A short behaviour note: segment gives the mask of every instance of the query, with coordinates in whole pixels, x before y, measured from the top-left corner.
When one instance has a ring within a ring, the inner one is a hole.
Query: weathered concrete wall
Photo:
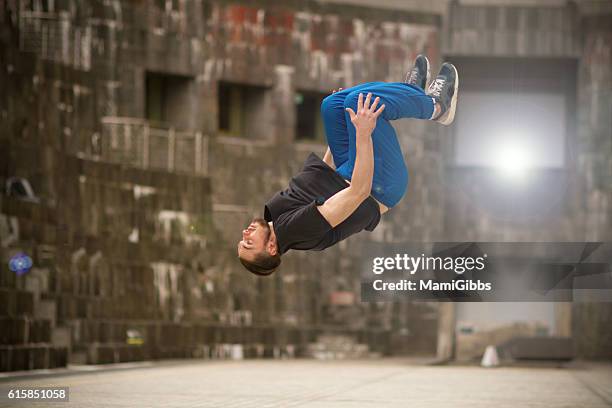
[[[530,56],[534,57],[577,56],[580,49],[580,39],[577,35],[579,24],[579,15],[577,6],[573,3],[542,4],[534,0],[531,5],[525,2],[502,1],[495,3],[478,2],[474,5],[451,0],[448,16],[447,37],[444,46],[445,54],[479,56]]]
[[[558,241],[608,241],[612,233],[610,200],[612,173],[612,128],[610,104],[612,100],[610,29],[611,13],[605,2],[588,2],[544,4],[500,0],[494,3],[476,2],[451,2],[443,47],[445,55],[464,57],[482,61],[482,57],[521,58],[530,57],[570,64],[574,60],[578,61],[576,82],[556,84],[555,90],[567,89],[566,95],[571,99],[575,93],[576,102],[569,100],[570,109],[566,145],[566,164],[564,168],[538,170],[529,174],[529,181],[516,188],[489,169],[448,166],[445,193],[444,227],[448,240],[467,241],[553,242]],[[572,325],[573,330],[557,330],[574,338],[577,356],[593,358],[610,357],[611,315],[608,303],[575,303],[571,309],[555,306],[563,327]],[[496,331],[484,331],[468,336],[457,334],[457,354],[464,358],[475,358],[484,352],[484,343],[473,349],[473,337],[490,338]],[[526,80],[516,75],[513,91],[520,89],[520,82]],[[446,158],[449,164],[454,161],[450,154]]]
[[[254,279],[236,262],[235,243],[247,219],[261,213],[265,199],[286,184],[311,149],[323,154],[323,144],[295,143],[294,90],[326,91],[368,80],[402,80],[414,56],[422,51],[439,60],[439,20],[435,15],[320,4],[311,1],[277,2],[182,1],[162,4],[151,1],[131,2],[23,1],[0,1],[2,45],[0,49],[1,179],[16,176],[28,178],[39,200],[28,204],[16,197],[2,196],[2,264],[0,281],[2,332],[18,334],[1,339],[0,370],[48,367],[74,362],[98,363],[163,357],[230,356],[232,344],[243,344],[245,356],[293,355],[323,331],[350,334],[376,351],[388,352],[387,330],[409,326],[416,337],[422,324],[435,327],[435,314],[428,314],[421,324],[417,313],[409,319],[390,307],[361,304],[353,257],[368,240],[398,240],[409,230],[413,238],[429,240],[442,231],[441,195],[429,196],[426,179],[442,177],[440,154],[431,126],[406,122],[398,128],[411,168],[422,168],[412,176],[410,207],[395,210],[373,234],[352,238],[324,254],[295,253],[285,257],[282,272],[269,279]],[[265,87],[258,133],[230,137],[218,135],[218,83],[221,79]],[[177,75],[189,82],[185,106],[169,107],[176,119],[170,128],[146,121],[146,72]],[[7,259],[19,250],[33,257],[35,269],[19,278],[7,268]],[[335,304],[336,293],[349,293],[353,301]],[[432,343],[421,335],[421,343]]]
[[[579,66],[578,107],[578,136],[579,142],[578,167],[582,182],[581,209],[580,218],[584,223],[584,239],[588,241],[610,241],[612,237],[612,26],[612,9],[610,4],[587,2],[591,6],[586,9],[581,21],[583,29],[583,54]],[[573,305],[573,329],[579,354],[592,358],[604,357],[612,359],[612,303],[587,304],[579,303]]]

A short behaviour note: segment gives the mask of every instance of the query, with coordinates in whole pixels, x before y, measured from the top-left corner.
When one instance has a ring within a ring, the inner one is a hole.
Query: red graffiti
[[[229,20],[233,23],[238,25],[242,25],[246,23],[256,23],[257,19],[257,9],[249,7],[243,6],[230,6],[228,8]]]

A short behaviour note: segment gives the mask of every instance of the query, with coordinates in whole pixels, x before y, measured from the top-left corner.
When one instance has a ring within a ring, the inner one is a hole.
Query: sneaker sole
[[[453,64],[453,68],[455,72],[455,77],[454,92],[450,108],[444,115],[436,121],[440,123],[447,126],[451,124],[454,120],[457,105],[458,95],[459,77],[458,72],[455,66]]]
[[[431,79],[430,63],[428,58],[426,56],[427,66],[427,70],[425,87],[422,89],[425,91],[427,90],[429,83]]]
[[[431,71],[430,69],[431,65],[429,59],[426,57],[425,57],[427,65],[426,81],[425,86],[422,88],[425,92],[431,79]],[[405,83],[408,83],[408,81],[409,71],[404,80]]]

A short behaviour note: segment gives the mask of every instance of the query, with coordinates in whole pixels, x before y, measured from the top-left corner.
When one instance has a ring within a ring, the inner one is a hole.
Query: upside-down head
[[[242,240],[238,242],[237,250],[240,261],[245,268],[256,275],[263,276],[267,276],[273,273],[277,269],[281,262],[281,258],[273,228],[263,219],[259,218],[254,218],[250,224],[242,232]]]

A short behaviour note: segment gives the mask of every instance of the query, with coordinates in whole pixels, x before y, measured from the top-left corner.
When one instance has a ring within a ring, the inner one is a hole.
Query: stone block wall
[[[369,80],[400,81],[415,55],[425,51],[434,61],[439,59],[439,18],[435,15],[301,1],[281,3],[272,1],[242,2],[183,0],[175,2],[141,1],[0,1],[1,32],[0,68],[0,178],[3,183],[13,176],[28,180],[37,198],[31,201],[3,193],[0,203],[1,249],[0,285],[2,330],[1,371],[56,366],[71,363],[102,363],[173,357],[231,357],[234,345],[242,346],[244,357],[297,356],[322,333],[349,335],[375,352],[389,353],[388,330],[421,324],[415,316],[402,323],[399,309],[359,303],[359,276],[354,273],[359,248],[369,241],[399,240],[408,229],[414,237],[427,239],[442,232],[440,191],[428,201],[424,177],[442,177],[439,146],[434,142],[440,136],[429,125],[412,121],[398,124],[398,133],[411,167],[423,168],[412,177],[412,207],[395,210],[374,233],[352,238],[323,254],[295,253],[285,257],[282,272],[264,280],[248,275],[236,260],[235,246],[242,228],[252,215],[260,215],[266,199],[285,185],[311,150],[323,155],[324,144],[296,141],[295,90],[324,92]],[[263,104],[251,113],[258,119],[256,132],[231,136],[218,133],[218,84],[223,80],[263,88]],[[147,120],[147,74],[167,75],[189,85],[170,108],[172,123],[159,124]],[[20,277],[8,269],[7,262],[19,251],[33,259],[34,269]],[[337,293],[350,293],[352,302],[336,303]],[[423,324],[432,327],[430,313]]]

